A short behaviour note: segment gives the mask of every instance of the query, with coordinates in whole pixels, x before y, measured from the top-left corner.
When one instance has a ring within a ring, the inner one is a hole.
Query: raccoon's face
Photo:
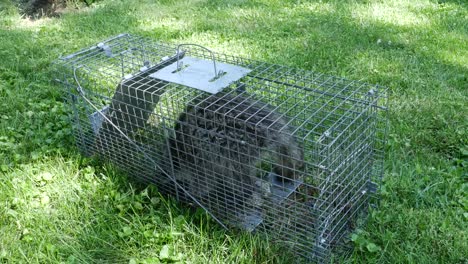
[[[296,145],[298,144],[294,144],[290,146],[283,145],[279,149],[279,158],[273,168],[273,172],[280,177],[280,180],[286,180],[291,179],[296,180],[301,178],[303,173],[304,167],[305,167],[303,149]]]

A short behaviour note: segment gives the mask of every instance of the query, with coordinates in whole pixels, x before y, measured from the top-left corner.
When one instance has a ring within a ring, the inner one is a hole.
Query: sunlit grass
[[[359,263],[464,263],[468,254],[468,192],[466,183],[468,150],[467,80],[468,42],[467,6],[460,1],[399,0],[393,1],[238,1],[230,0],[204,1],[101,1],[88,8],[70,9],[59,18],[48,18],[32,21],[20,17],[8,0],[0,1],[0,262],[67,263],[108,262],[153,263],[182,260],[188,263],[287,263],[266,241],[250,235],[225,232],[200,211],[194,212],[150,188],[130,182],[111,166],[85,159],[76,154],[60,88],[51,83],[50,63],[57,58],[122,32],[141,34],[163,42],[200,44],[218,51],[380,84],[390,88],[389,141],[387,146],[386,169],[380,207],[372,212],[368,224],[359,231],[352,256],[345,261]],[[374,243],[379,250],[370,252],[367,247]],[[161,255],[165,245],[169,248],[169,256]]]
[[[408,1],[394,1],[397,3],[373,3],[360,5],[356,5],[353,9],[352,16],[359,20],[362,23],[367,24],[371,24],[374,22],[385,23],[391,25],[399,26],[422,27],[429,27],[433,21],[428,15],[422,14],[417,10],[418,6]],[[427,5],[422,5],[419,7],[427,7]]]

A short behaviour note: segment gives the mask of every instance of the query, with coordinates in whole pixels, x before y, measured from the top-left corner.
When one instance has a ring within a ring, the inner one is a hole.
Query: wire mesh
[[[86,155],[95,155],[114,163],[134,179],[156,184],[162,192],[175,196],[180,200],[202,207],[226,228],[239,228],[269,235],[286,249],[306,259],[326,262],[334,252],[345,251],[348,237],[364,216],[378,189],[383,171],[383,153],[386,131],[386,90],[382,87],[312,72],[221,54],[215,54],[216,61],[240,66],[251,70],[247,75],[215,94],[154,78],[149,76],[184,56],[209,60],[212,54],[204,48],[184,47],[183,53],[175,54],[177,48],[141,37],[122,34],[96,45],[56,60],[56,80],[65,88],[67,101],[71,111],[71,121],[78,148]]]

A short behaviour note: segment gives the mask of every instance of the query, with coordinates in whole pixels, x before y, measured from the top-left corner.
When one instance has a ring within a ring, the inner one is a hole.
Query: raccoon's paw
[[[252,195],[252,199],[251,203],[253,207],[258,208],[263,207],[261,206],[265,204],[265,201],[271,197],[272,191],[271,193],[272,184],[269,180],[256,179],[254,183],[254,190]]]

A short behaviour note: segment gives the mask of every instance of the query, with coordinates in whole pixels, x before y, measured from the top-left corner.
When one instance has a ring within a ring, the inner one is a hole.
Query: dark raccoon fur
[[[219,94],[191,101],[179,118],[175,126],[175,137],[171,138],[169,142],[176,180],[189,192],[204,205],[222,217],[229,217],[233,215],[239,215],[253,208],[260,209],[271,194],[271,182],[268,178],[268,170],[274,172],[278,177],[287,181],[301,178],[300,172],[303,167],[303,150],[291,133],[292,128],[287,124],[289,120],[273,110],[271,106],[243,95],[232,95],[224,93]],[[258,164],[266,164],[267,169],[260,168]]]

